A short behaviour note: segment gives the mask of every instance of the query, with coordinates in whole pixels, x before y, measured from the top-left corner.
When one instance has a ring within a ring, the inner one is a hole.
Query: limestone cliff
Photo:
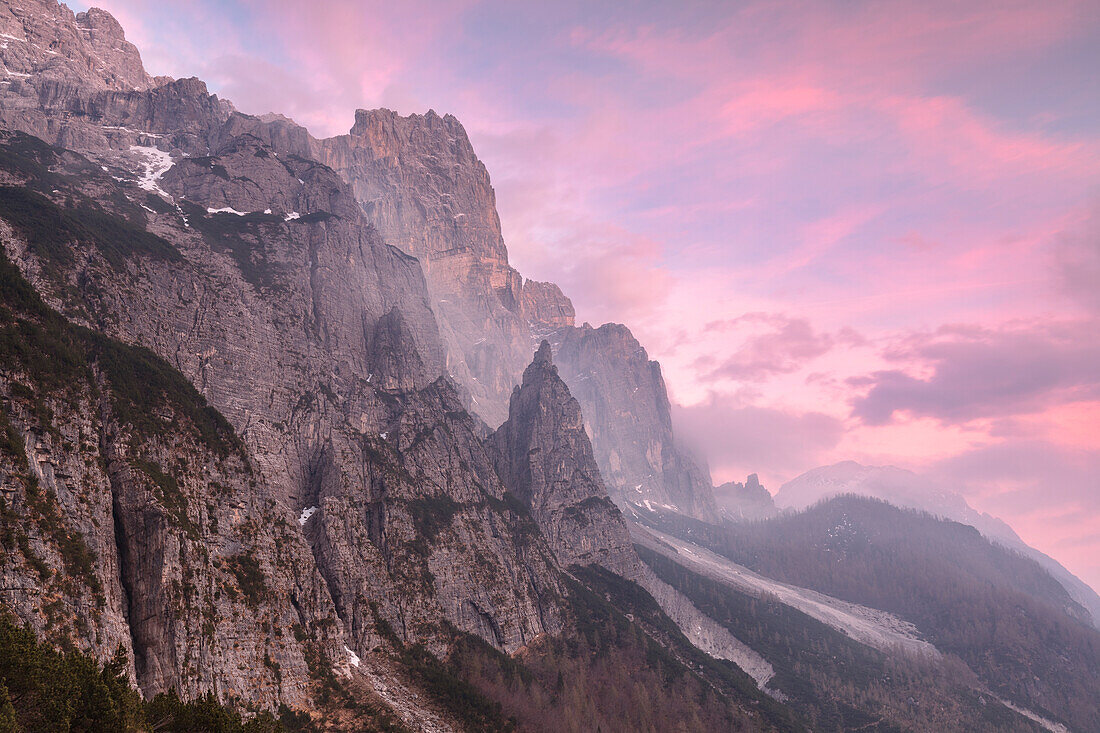
[[[562,566],[599,564],[629,578],[635,577],[640,565],[619,510],[611,501],[601,479],[583,423],[580,407],[558,375],[548,342],[543,341],[511,397],[509,417],[490,439],[497,471],[504,483],[530,510]]]
[[[471,394],[471,407],[493,427],[505,420],[511,388],[518,382],[532,345],[547,337],[561,354],[562,376],[582,406],[597,459],[614,497],[637,503],[649,500],[704,519],[717,518],[708,471],[675,443],[669,418],[665,386],[657,365],[637,356],[641,348],[624,326],[576,329],[574,306],[555,284],[522,279],[508,263],[491,183],[461,124],[453,117],[432,113],[402,117],[388,110],[358,111],[350,134],[314,142],[315,155],[347,179],[367,216],[388,241],[423,260],[433,305],[446,344],[448,372]]]
[[[268,641],[254,629],[299,627],[329,668],[348,669],[344,645],[362,657],[391,629],[402,642],[436,644],[445,627],[474,634],[505,651],[560,628],[560,572],[544,540],[508,505],[480,439],[481,425],[466,413],[446,375],[444,352],[419,261],[382,242],[341,177],[312,159],[279,151],[253,132],[261,126],[240,119],[195,80],[121,92],[87,79],[52,88],[50,79],[30,77],[19,99],[37,100],[36,107],[7,106],[13,97],[0,95],[5,124],[75,150],[53,148],[20,132],[2,135],[0,210],[3,248],[23,276],[65,319],[117,341],[147,347],[194,385],[239,436],[251,479],[234,478],[202,456],[181,464],[189,449],[174,443],[129,449],[118,440],[99,450],[107,464],[104,475],[85,482],[82,472],[66,471],[50,488],[79,519],[83,505],[114,508],[115,524],[98,515],[118,548],[94,548],[108,565],[100,584],[115,591],[98,612],[79,597],[60,607],[48,596],[28,594],[12,607],[27,622],[53,612],[60,636],[103,657],[128,636],[142,689],[237,695],[266,707],[303,704],[305,641]],[[46,449],[55,465],[88,461],[72,447],[95,441],[101,415],[92,398],[61,415],[90,434],[80,443],[70,436]],[[13,407],[13,430],[49,429]],[[160,514],[148,506],[161,485],[173,487]],[[256,600],[258,612],[243,612],[232,594]],[[204,641],[210,622],[227,632],[222,641]],[[62,13],[59,22],[78,34],[77,19]],[[207,532],[213,514],[225,539]],[[280,562],[302,577],[280,577]],[[21,383],[22,374],[10,372],[4,384]],[[193,602],[194,616],[179,608]]]
[[[74,16],[63,5],[0,1],[0,15],[10,39],[0,54],[9,72],[0,97],[0,228],[7,289],[18,283],[38,305],[6,302],[0,390],[4,403],[4,606],[54,642],[75,645],[105,660],[120,643],[133,659],[133,678],[147,695],[174,688],[189,696],[209,691],[264,708],[307,707],[326,671],[379,673],[368,656],[381,647],[422,644],[441,654],[455,634],[470,634],[507,653],[562,630],[567,615],[561,563],[528,508],[511,501],[484,440],[487,428],[465,408],[481,395],[503,402],[528,359],[532,320],[569,327],[572,307],[554,286],[524,285],[507,263],[487,176],[454,118],[426,117],[417,123],[434,147],[440,135],[454,134],[449,172],[435,165],[418,132],[396,118],[373,133],[366,119],[350,139],[408,140],[402,171],[395,187],[374,222],[352,186],[315,156],[314,140],[286,119],[241,116],[197,79],[149,79],[115,22],[99,10]],[[615,553],[631,552],[617,512],[599,489],[597,500],[564,518]],[[421,260],[386,242],[378,230],[388,221],[429,233]],[[575,412],[551,426],[579,441],[581,420]],[[44,377],[55,360],[75,370],[63,385]],[[466,231],[456,204],[478,213]],[[416,216],[415,190],[434,203]],[[582,471],[599,480],[589,447]],[[475,192],[455,204],[447,189]]]
[[[581,404],[601,473],[614,495],[621,500],[650,508],[656,507],[710,520],[716,519],[717,511],[707,469],[675,442],[666,390],[659,364],[649,359],[645,350],[624,325],[608,324],[595,329],[587,324],[581,327],[556,330],[551,337],[555,342],[555,358],[564,379]]]
[[[522,276],[509,265],[488,173],[476,156],[462,125],[452,116],[441,117],[432,112],[402,117],[388,110],[358,111],[349,134],[314,142],[314,157],[340,173],[350,184],[367,217],[387,241],[421,260],[447,349],[447,370],[469,391],[473,408],[491,425],[498,425],[506,416],[508,395],[525,365],[530,336],[521,309]]]

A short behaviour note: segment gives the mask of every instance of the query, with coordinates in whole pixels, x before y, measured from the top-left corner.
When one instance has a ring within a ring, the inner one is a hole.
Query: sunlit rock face
[[[509,264],[489,175],[477,157],[461,124],[452,116],[441,117],[432,112],[404,117],[388,110],[359,110],[349,134],[314,142],[315,156],[347,179],[366,216],[386,241],[421,260],[447,352],[447,369],[468,392],[470,406],[493,427],[506,418],[508,396],[526,365],[530,344],[529,328],[522,308],[523,279]],[[547,298],[529,297],[532,308]]]
[[[647,499],[696,517],[712,519],[717,516],[707,469],[675,443],[669,418],[668,399],[660,370],[623,325],[576,328],[574,306],[555,284],[522,279],[508,262],[488,173],[475,155],[464,129],[454,117],[433,114],[402,117],[388,110],[359,111],[350,134],[315,142],[316,156],[348,179],[366,215],[386,240],[423,261],[435,312],[447,350],[447,369],[469,394],[469,407],[493,427],[507,418],[509,395],[520,379],[531,349],[545,336],[558,354],[562,377],[581,405],[599,467],[614,498],[639,503]]]

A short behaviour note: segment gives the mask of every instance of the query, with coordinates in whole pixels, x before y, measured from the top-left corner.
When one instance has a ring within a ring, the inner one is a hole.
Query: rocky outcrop
[[[703,519],[715,520],[717,511],[707,469],[674,441],[669,402],[659,363],[649,360],[647,353],[624,325],[608,324],[596,329],[586,324],[582,327],[557,330],[551,337],[555,342],[555,359],[562,376],[580,403],[602,475],[612,493],[618,500],[673,511]]]
[[[521,292],[521,311],[535,335],[546,330],[552,331],[561,328],[575,326],[575,310],[571,302],[554,283],[525,280]]]
[[[714,493],[722,514],[736,521],[751,521],[770,518],[776,515],[778,511],[772,496],[760,483],[757,474],[750,474],[744,483],[731,481],[716,487]]]
[[[5,86],[17,79],[74,83],[91,89],[120,91],[149,90],[158,84],[146,73],[137,48],[126,40],[122,27],[109,13],[97,8],[75,14],[67,7],[52,0],[22,0],[0,4],[0,32],[4,39],[0,53],[4,66]]]
[[[471,395],[470,405],[492,426],[499,425],[507,414],[507,399],[525,365],[530,339],[520,304],[522,277],[509,265],[488,173],[476,156],[462,125],[452,116],[441,117],[433,112],[405,117],[388,110],[358,111],[350,134],[314,142],[314,157],[340,173],[349,183],[367,218],[387,241],[422,261],[447,351],[447,369]]]
[[[107,660],[121,646],[130,661],[129,672],[147,696],[175,689],[187,698],[212,690],[268,709],[283,703],[303,708],[310,699],[309,658],[323,659],[338,670],[347,668],[336,614],[307,546],[282,505],[262,490],[263,476],[253,471],[247,452],[229,425],[212,411],[189,383],[152,354],[74,327],[45,308],[12,264],[0,253],[3,366],[0,370],[0,581],[4,606],[53,644],[73,644]]]
[[[309,665],[341,671],[383,642],[423,643],[436,650],[453,631],[469,633],[508,653],[560,628],[565,616],[560,562],[598,562],[626,573],[635,558],[617,510],[607,498],[575,403],[555,375],[560,416],[533,433],[564,462],[541,473],[576,486],[561,499],[515,504],[482,440],[488,430],[465,406],[498,416],[528,357],[532,321],[567,325],[572,308],[556,288],[533,284],[525,301],[520,275],[508,266],[488,178],[456,120],[429,115],[413,120],[365,112],[345,141],[321,146],[287,119],[240,116],[196,79],[168,80],[133,76],[137,57],[99,10],[79,17],[51,5],[57,35],[84,43],[61,61],[35,58],[0,91],[0,125],[24,132],[0,135],[0,242],[19,272],[67,322],[157,362],[153,371],[194,386],[193,409],[151,408],[160,428],[148,440],[133,438],[133,413],[119,414],[108,382],[89,382],[80,402],[50,410],[84,432],[70,434],[47,413],[12,407],[13,431],[60,431],[61,438],[29,448],[67,468],[46,482],[75,523],[65,534],[89,538],[105,600],[94,608],[68,568],[49,597],[28,592],[6,604],[44,633],[43,617],[53,614],[58,636],[105,659],[120,639],[135,659],[133,673],[142,690],[235,695],[264,708],[306,705],[310,688]],[[14,548],[24,569],[12,585],[29,589],[36,556],[64,564],[65,542],[43,527]],[[182,432],[209,418],[234,437],[234,458],[214,457]],[[37,4],[4,4],[34,48],[51,44],[20,12]],[[44,517],[28,480],[14,488],[9,506]],[[8,370],[3,385],[14,395],[27,374]],[[132,369],[122,375],[128,390],[150,386]],[[353,178],[358,190],[313,156],[322,155]],[[379,232],[411,235],[397,248]]]
[[[109,477],[87,490],[116,489],[121,572],[133,579],[113,612],[139,661],[134,670],[143,689],[238,694],[265,707],[303,704],[306,686],[288,676],[284,688],[263,681],[264,658],[301,670],[303,649],[279,657],[255,628],[301,626],[304,640],[320,634],[322,667],[348,668],[344,645],[363,658],[392,629],[403,642],[437,645],[445,628],[471,633],[508,652],[561,625],[560,569],[531,519],[510,509],[480,439],[482,426],[467,414],[445,375],[444,354],[418,261],[381,241],[339,176],[314,161],[280,154],[249,134],[225,140],[202,156],[185,157],[165,139],[159,148],[96,151],[108,171],[77,154],[52,149],[18,133],[3,137],[5,200],[22,202],[0,213],[11,225],[2,243],[23,274],[65,316],[119,341],[146,346],[181,372],[237,431],[255,479],[246,481],[177,464],[186,453],[169,445],[139,454],[158,465],[148,484],[111,453]],[[158,529],[146,507],[162,475],[178,483],[192,512],[175,524],[199,528],[195,545],[182,529]],[[75,602],[66,610],[69,641],[102,655],[115,638],[79,632],[97,623],[93,609]],[[244,527],[202,550],[213,508],[232,501],[218,528]],[[234,606],[259,586],[284,606],[247,613]],[[223,619],[224,650],[203,638],[205,609]],[[26,621],[46,612],[44,603],[32,597],[17,610]],[[181,595],[176,582],[202,584],[212,595]],[[178,609],[185,601],[205,604],[190,615]],[[67,479],[57,484],[58,496],[76,490]],[[45,221],[64,235],[43,237]],[[279,573],[289,563],[302,579]],[[254,676],[246,693],[243,669]]]
[[[629,578],[636,577],[640,565],[621,514],[611,501],[601,479],[583,423],[580,407],[558,375],[552,360],[550,344],[543,341],[511,398],[508,418],[490,438],[497,472],[511,492],[527,506],[563,566],[598,564]]]
[[[105,149],[128,150],[131,145],[162,145],[201,156],[232,112],[232,106],[207,92],[205,84],[197,79],[152,78],[145,72],[137,49],[126,40],[120,26],[110,14],[96,8],[75,15],[65,6],[49,0],[0,1],[0,60],[4,75],[0,82],[0,122],[6,130],[20,130],[57,145],[87,153]]]

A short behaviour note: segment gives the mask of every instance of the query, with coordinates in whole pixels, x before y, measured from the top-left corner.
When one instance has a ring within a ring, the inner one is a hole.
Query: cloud
[[[1059,236],[1053,250],[1056,284],[1063,293],[1076,300],[1092,312],[1100,315],[1100,201],[1095,201],[1085,221]]]
[[[698,362],[703,381],[727,380],[763,382],[772,376],[796,371],[810,361],[829,352],[840,340],[846,343],[859,342],[859,336],[849,329],[836,336],[829,334],[815,332],[807,319],[792,318],[782,314],[751,313],[737,318],[707,323],[703,330],[715,339],[728,339],[734,334],[750,331],[736,351],[715,367],[713,357],[705,357]]]
[[[1033,324],[996,330],[978,326],[944,326],[934,332],[909,336],[886,353],[887,358],[897,362],[907,362],[911,370],[924,369],[928,375],[915,375],[903,369],[883,370],[849,380],[850,386],[869,389],[853,401],[852,415],[870,425],[888,424],[899,411],[918,417],[932,417],[946,423],[959,423],[982,418],[1038,412],[1055,405],[1096,398],[1100,392],[1100,322],[1089,320]]]
[[[780,482],[777,477],[789,477],[819,463],[823,454],[837,445],[843,433],[843,423],[836,418],[817,412],[799,413],[765,407],[744,404],[735,397],[712,393],[707,400],[690,406],[674,405],[673,420],[679,438],[703,454],[717,477],[743,477],[751,472],[759,473],[765,481],[778,486]]]
[[[1100,590],[1100,485],[1100,451],[1071,449],[1043,440],[1022,438],[1009,440],[962,453],[938,462],[930,467],[929,473],[962,487],[972,505],[1007,521],[1025,541],[1054,555],[1095,589]]]

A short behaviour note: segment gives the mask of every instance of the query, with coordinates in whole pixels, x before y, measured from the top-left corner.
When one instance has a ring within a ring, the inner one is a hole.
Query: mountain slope
[[[962,495],[929,478],[895,467],[868,467],[850,461],[811,470],[784,484],[774,499],[782,507],[803,509],[823,499],[842,494],[853,494],[881,499],[899,507],[915,509],[974,527],[988,539],[1034,559],[1061,583],[1072,598],[1090,613],[1094,625],[1100,628],[1100,595],[1052,558],[1028,545],[1002,520],[971,508]]]
[[[80,18],[55,5],[0,3],[36,53],[0,96],[0,238],[6,263],[1,284],[19,296],[5,307],[4,416],[4,608],[55,644],[76,646],[106,663],[120,643],[133,665],[126,671],[147,695],[173,689],[190,698],[204,692],[273,711],[281,705],[327,715],[339,728],[379,722],[371,705],[390,706],[408,726],[431,729],[506,724],[492,702],[471,692],[453,658],[460,648],[479,645],[488,656],[524,649],[547,672],[567,658],[594,672],[645,670],[644,697],[659,700],[661,681],[679,676],[684,695],[666,703],[700,729],[712,718],[729,728],[759,720],[740,693],[716,697],[682,662],[662,654],[638,627],[613,609],[579,613],[576,600],[592,593],[564,573],[538,526],[507,492],[489,455],[483,424],[465,410],[459,389],[447,375],[445,349],[420,261],[383,242],[343,179],[311,157],[310,140],[283,121],[241,117],[197,80],[118,82],[137,60],[118,29],[96,11]],[[544,287],[519,307],[547,317],[568,318],[555,288]],[[569,650],[585,638],[623,663],[600,669]],[[603,495],[604,511],[584,515],[589,527],[622,519]],[[610,706],[630,707],[611,693],[587,708],[612,721]],[[67,47],[63,39],[101,32],[109,33],[106,44]],[[581,422],[577,413],[571,423],[550,423],[549,440],[583,438],[583,432],[552,434]],[[20,54],[8,43],[0,57],[14,69]]]
[[[314,155],[337,171],[349,182],[367,217],[390,242],[422,260],[447,351],[447,369],[471,396],[471,407],[493,427],[505,420],[511,388],[518,382],[532,348],[544,338],[551,340],[562,376],[585,413],[596,457],[614,498],[635,501],[647,498],[702,518],[716,517],[709,473],[674,441],[665,386],[657,363],[651,361],[625,326],[575,327],[573,306],[556,285],[525,280],[509,264],[489,176],[457,119],[432,113],[402,117],[388,110],[358,111],[350,134],[313,142]]]
[[[842,496],[815,505],[806,511],[761,522],[716,527],[662,519],[661,529],[699,544],[762,575],[892,613],[915,625],[940,651],[960,657],[992,691],[1004,699],[1075,730],[1092,730],[1100,723],[1100,708],[1092,691],[1100,684],[1100,634],[1087,623],[1086,616],[1059,583],[1034,561],[989,542],[971,527],[865,498]]]

